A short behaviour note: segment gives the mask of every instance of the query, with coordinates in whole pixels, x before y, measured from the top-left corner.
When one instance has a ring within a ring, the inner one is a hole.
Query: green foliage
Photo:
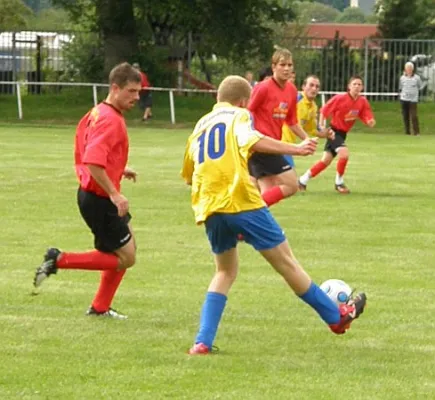
[[[29,24],[28,29],[40,31],[63,31],[70,28],[71,26],[68,14],[65,10],[57,8],[47,8],[38,12],[35,17],[30,20]]]
[[[67,69],[61,78],[62,81],[97,82],[104,82],[108,79],[104,72],[104,54],[102,50],[102,43],[100,37],[96,34],[92,33],[76,32],[73,39],[70,44],[65,44],[64,51],[64,57],[66,61]]]
[[[322,84],[326,87],[336,88],[340,90],[346,90],[347,82],[349,78],[349,74],[356,75],[362,75],[363,67],[358,51],[351,49],[344,39],[340,37],[337,31],[335,38],[329,41],[320,54],[320,70],[329,72],[324,76]]]
[[[341,14],[338,10],[328,5],[323,4],[318,2],[296,2],[295,4],[297,15],[298,20],[302,23],[319,22],[332,22]]]
[[[0,31],[13,30],[18,30],[27,29],[29,25],[29,20],[33,17],[33,13],[31,9],[24,4],[22,0],[0,0]]]
[[[245,74],[246,70],[245,66],[241,64],[236,64],[227,59],[219,57],[213,57],[206,60],[207,64],[207,68],[212,78],[211,83],[217,87],[224,77],[228,75],[233,74],[242,76]],[[193,57],[190,70],[192,74],[199,79],[206,80],[206,77],[200,63],[199,57]],[[256,70],[254,67],[254,75],[256,78]]]
[[[335,18],[335,22],[340,23],[366,23],[367,21],[365,13],[359,8],[357,7],[348,7],[343,10],[343,12]]]
[[[348,8],[350,4],[350,0],[318,0],[318,2],[332,7],[340,11],[343,11],[347,6]]]
[[[377,11],[379,14],[379,30],[385,38],[405,39],[408,38],[421,38],[433,39],[435,32],[435,2],[432,0],[380,0],[376,6]]]
[[[51,5],[51,0],[23,0],[23,1],[29,8],[33,10],[34,13],[37,13],[41,11],[46,9],[51,8],[52,4]]]
[[[134,16],[134,25],[123,21],[123,27],[135,25],[141,53],[148,52],[152,46],[159,46],[166,47],[169,53],[173,47],[185,47],[188,33],[191,32],[195,49],[201,53],[209,55],[213,53],[240,62],[251,57],[269,58],[272,47],[271,37],[273,30],[268,23],[279,24],[294,19],[294,12],[290,5],[276,0],[241,0],[236,2],[228,0],[218,0],[211,2],[207,0],[163,0],[157,1],[145,0],[135,0],[132,4]],[[90,29],[99,33],[104,26],[106,30],[115,29],[115,25],[122,22],[110,17],[110,12],[100,13],[104,10],[101,2],[92,2],[88,0],[78,0],[73,2],[69,0],[52,0],[55,4],[60,5],[66,9],[74,22],[80,24],[85,30]],[[128,10],[131,2],[122,2],[122,7]]]

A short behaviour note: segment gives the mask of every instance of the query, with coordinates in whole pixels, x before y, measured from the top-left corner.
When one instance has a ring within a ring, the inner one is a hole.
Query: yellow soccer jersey
[[[297,110],[299,124],[300,124],[310,137],[317,137],[318,125],[317,121],[318,113],[318,108],[316,103],[307,99],[304,93],[299,93],[298,97]],[[288,125],[284,123],[282,130],[282,141],[289,143],[296,143],[298,138],[290,129]]]
[[[254,129],[251,114],[245,109],[235,107],[228,103],[217,103],[212,111],[201,118],[198,122],[187,143],[181,175],[187,183],[192,185],[191,194],[192,207],[194,211],[196,223],[201,224],[211,215],[215,213],[235,213],[263,208],[265,205],[258,190],[250,180],[247,164],[251,147],[264,136]]]

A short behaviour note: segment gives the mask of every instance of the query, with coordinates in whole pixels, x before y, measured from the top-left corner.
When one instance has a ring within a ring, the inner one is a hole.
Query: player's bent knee
[[[339,149],[337,153],[338,153],[338,157],[342,159],[348,159],[349,157],[349,151],[347,147],[343,147]]]
[[[129,253],[127,254],[118,254],[119,262],[119,269],[127,269],[132,267],[136,262],[136,257],[135,253]]]

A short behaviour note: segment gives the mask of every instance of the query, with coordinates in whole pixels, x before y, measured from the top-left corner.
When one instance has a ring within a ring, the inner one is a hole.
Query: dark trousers
[[[412,124],[414,135],[420,135],[419,127],[419,123],[417,113],[417,103],[413,102],[405,101],[401,101],[402,115],[405,128],[405,134],[411,134],[410,127],[410,121]]]

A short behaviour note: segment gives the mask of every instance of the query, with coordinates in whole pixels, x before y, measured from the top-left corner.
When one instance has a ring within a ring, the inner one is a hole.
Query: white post
[[[322,92],[321,97],[322,106],[325,105],[326,101],[326,98],[324,92],[323,94]]]
[[[97,106],[98,102],[98,98],[97,89],[96,85],[93,85],[92,88],[93,92],[93,96],[94,106]]]
[[[171,89],[169,92],[170,110],[171,119],[171,123],[174,124],[176,123],[175,119],[175,115],[174,98],[173,92]]]
[[[20,83],[18,82],[16,82],[16,92],[17,98],[18,112],[18,116],[21,121],[23,118],[22,102],[21,95],[21,90]]]

